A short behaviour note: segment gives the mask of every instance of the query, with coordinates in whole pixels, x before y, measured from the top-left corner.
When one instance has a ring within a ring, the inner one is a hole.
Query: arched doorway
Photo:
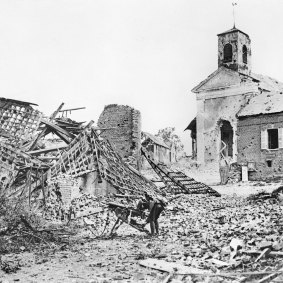
[[[229,157],[233,158],[233,129],[229,121],[223,120],[221,123],[220,127],[221,137],[221,155],[224,157]]]

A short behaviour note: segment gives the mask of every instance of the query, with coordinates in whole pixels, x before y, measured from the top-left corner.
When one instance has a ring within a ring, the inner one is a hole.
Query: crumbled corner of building
[[[115,149],[121,156],[125,162],[137,169],[140,170],[141,166],[141,157],[140,153],[141,145],[141,115],[139,111],[132,108],[128,106],[113,104],[105,106],[104,110],[100,116],[98,122],[98,127],[102,129],[101,137],[108,139],[111,144]]]

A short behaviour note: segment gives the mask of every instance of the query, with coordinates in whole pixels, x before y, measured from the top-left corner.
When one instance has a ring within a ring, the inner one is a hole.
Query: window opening
[[[247,64],[247,48],[245,44],[242,49],[243,63]]]
[[[230,44],[226,44],[224,47],[224,63],[232,62],[232,45]]]
[[[279,142],[278,129],[269,129],[267,130],[268,136],[268,149],[278,149],[279,145]]]
[[[268,167],[272,167],[272,161],[271,160],[267,160],[266,162]]]

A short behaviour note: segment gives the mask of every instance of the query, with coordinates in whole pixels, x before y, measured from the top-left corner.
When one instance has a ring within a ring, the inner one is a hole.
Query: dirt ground
[[[170,282],[239,282],[231,279],[217,277],[217,279],[205,277],[193,277],[182,275],[176,275],[167,281],[168,273],[149,268],[143,267],[139,264],[140,260],[150,258],[165,259],[171,262],[177,262],[188,263],[188,256],[186,252],[187,246],[194,245],[192,229],[199,229],[200,234],[211,227],[201,226],[202,220],[198,219],[190,222],[190,229],[183,234],[173,225],[169,227],[173,220],[167,218],[167,213],[160,216],[161,236],[150,237],[125,225],[119,229],[116,236],[110,239],[96,239],[90,234],[85,231],[72,238],[69,244],[40,249],[34,252],[22,252],[18,254],[3,255],[1,259],[19,262],[19,269],[14,273],[8,274],[0,270],[0,283],[16,282]],[[241,199],[260,191],[271,191],[281,185],[277,183],[241,183],[224,185],[215,185],[211,186],[223,195],[217,202],[226,204],[230,202],[235,204],[235,198]],[[180,213],[177,223],[187,223],[189,215],[195,215],[193,209],[187,213]],[[203,203],[207,203],[205,195],[201,203],[197,197],[196,207]],[[207,172],[203,176],[199,172],[198,177],[200,181],[204,181]],[[230,214],[229,210],[224,209],[221,213],[226,216]],[[200,211],[206,213],[207,207],[202,207]],[[191,175],[197,175],[196,172],[190,171]],[[193,251],[187,249],[188,253]],[[210,203],[215,202],[211,199]]]

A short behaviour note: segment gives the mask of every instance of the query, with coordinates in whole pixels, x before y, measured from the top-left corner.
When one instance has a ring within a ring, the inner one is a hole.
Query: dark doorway
[[[229,121],[223,121],[220,129],[221,131],[221,146],[222,152],[225,157],[230,156],[228,157],[233,157],[233,129]]]

